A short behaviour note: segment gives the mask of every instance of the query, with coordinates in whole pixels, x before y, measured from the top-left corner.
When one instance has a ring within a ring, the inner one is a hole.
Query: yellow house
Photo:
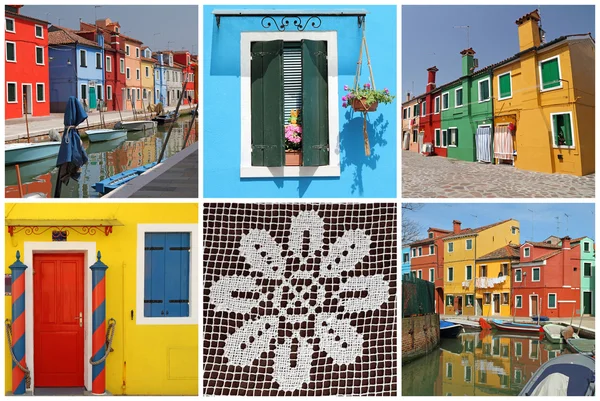
[[[154,67],[156,60],[152,58],[152,52],[147,46],[142,47],[141,70],[141,76],[142,100],[143,108],[146,109],[150,105],[154,104]]]
[[[445,314],[451,315],[458,314],[471,316],[482,315],[483,307],[482,300],[475,301],[476,290],[475,283],[478,276],[475,267],[478,258],[511,243],[519,243],[519,222],[513,219],[509,219],[492,224],[476,228],[461,229],[461,221],[453,220],[453,233],[443,239],[444,245],[444,274]]]
[[[474,334],[475,341],[476,345],[474,350],[475,368],[476,373],[474,376],[476,391],[473,395],[481,396],[493,394],[500,395],[503,393],[512,395],[511,390],[512,380],[511,357],[511,338],[491,335],[486,336],[481,340],[478,334]]]
[[[194,203],[161,204],[157,203],[29,203],[11,204],[5,205],[5,274],[12,274],[12,282],[5,294],[5,316],[12,324],[13,348],[22,364],[30,371],[30,386],[20,369],[13,367],[7,341],[5,341],[5,388],[7,393],[23,391],[40,395],[50,387],[58,394],[66,388],[83,393],[101,394],[105,391],[115,395],[198,395],[198,370],[199,268],[198,205]],[[112,338],[111,352],[107,352],[105,345],[106,338]],[[114,327],[114,336],[110,336],[110,327]]]
[[[495,137],[494,152],[496,159],[511,162],[519,169],[551,173],[565,173],[579,176],[594,173],[595,169],[595,44],[590,34],[562,36],[554,40],[542,42],[539,13],[535,10],[517,20],[519,41],[519,53],[497,64],[493,69],[494,133]]]
[[[477,304],[481,303],[483,307],[482,311],[484,316],[511,316],[511,282],[512,262],[519,263],[519,244],[511,243],[476,259],[476,265],[477,279],[475,280]]]

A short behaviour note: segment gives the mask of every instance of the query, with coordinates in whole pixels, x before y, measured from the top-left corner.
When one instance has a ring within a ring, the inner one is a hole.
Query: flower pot
[[[288,166],[301,166],[302,164],[302,151],[300,150],[286,150],[285,153],[285,165]]]
[[[377,100],[373,103],[367,108],[364,102],[365,102],[366,98],[360,98],[362,99],[354,98],[352,100],[352,107],[354,111],[367,112],[376,111],[378,104]]]

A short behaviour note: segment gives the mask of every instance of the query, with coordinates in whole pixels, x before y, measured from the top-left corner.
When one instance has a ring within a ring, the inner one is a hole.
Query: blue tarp
[[[76,127],[88,117],[83,107],[76,97],[70,96],[67,103],[64,118],[65,131],[63,134],[56,165],[62,167],[59,171],[59,179],[67,184],[70,177],[78,181],[80,174],[79,168],[88,162],[88,158]]]

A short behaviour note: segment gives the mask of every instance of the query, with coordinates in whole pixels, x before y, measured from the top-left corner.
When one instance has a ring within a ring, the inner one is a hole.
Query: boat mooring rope
[[[112,347],[112,343],[114,336],[116,321],[113,317],[108,322],[108,328],[107,328],[105,353],[104,356],[97,361],[93,361],[93,355],[90,359],[90,364],[94,366],[99,364],[105,361],[109,354],[113,351]]]
[[[26,387],[28,390],[31,386],[31,377],[29,369],[21,365],[14,354],[13,348],[12,337],[12,327],[10,319],[5,319],[5,327],[8,344],[12,359],[19,369],[25,373]]]

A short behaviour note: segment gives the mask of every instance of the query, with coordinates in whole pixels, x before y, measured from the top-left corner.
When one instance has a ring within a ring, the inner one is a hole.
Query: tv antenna
[[[470,39],[469,41],[470,33],[470,27],[469,25],[465,25],[463,26],[455,26],[452,28],[459,29],[466,29],[467,37],[467,49],[470,48]]]
[[[569,215],[565,213],[564,215],[566,216],[566,233],[568,236],[568,227],[569,227],[568,223],[569,219]]]
[[[557,216],[554,218],[556,219],[557,227],[557,235],[561,235],[559,234],[560,232],[560,219],[559,221],[560,217],[558,216]]]
[[[475,227],[479,227],[478,224],[478,216],[476,215],[471,214],[471,216],[475,218],[476,222],[476,223]]]

